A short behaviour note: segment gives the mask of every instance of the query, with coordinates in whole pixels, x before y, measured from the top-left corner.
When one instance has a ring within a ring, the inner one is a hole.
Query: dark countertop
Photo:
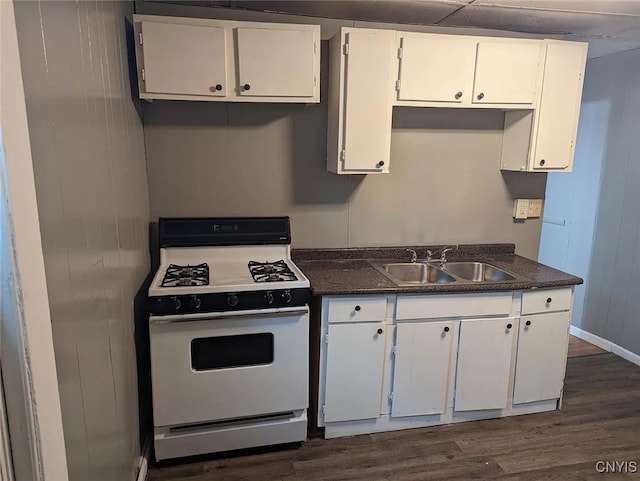
[[[516,277],[514,281],[464,283],[458,282],[409,286],[398,286],[374,268],[366,259],[391,259],[408,261],[409,255],[404,247],[372,249],[302,249],[293,251],[293,258],[296,264],[309,279],[314,296],[363,294],[431,293],[473,292],[519,290],[583,284],[583,279],[514,254],[514,244],[493,244],[491,245],[470,245],[460,246],[459,251],[449,256],[450,260],[467,260],[488,262],[506,271]],[[413,247],[422,258],[427,249],[437,249],[442,246]]]

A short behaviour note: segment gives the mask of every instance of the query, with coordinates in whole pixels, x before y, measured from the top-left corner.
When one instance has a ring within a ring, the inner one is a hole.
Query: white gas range
[[[269,218],[159,219],[160,265],[149,288],[151,361],[155,454],[158,460],[267,445],[302,441],[306,438],[308,397],[309,281],[291,260],[289,218]]]

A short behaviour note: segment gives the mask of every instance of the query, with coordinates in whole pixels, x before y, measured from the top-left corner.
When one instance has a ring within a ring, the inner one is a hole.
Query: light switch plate
[[[528,217],[529,207],[529,199],[514,199],[514,210],[513,215],[514,219],[525,219]]]
[[[527,216],[531,218],[534,217],[541,217],[543,201],[542,199],[529,199],[528,211],[528,215]]]

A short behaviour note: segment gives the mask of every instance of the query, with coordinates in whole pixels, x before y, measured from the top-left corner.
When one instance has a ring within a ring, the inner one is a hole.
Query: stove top
[[[161,231],[160,265],[150,285],[148,292],[153,312],[160,314],[184,314],[200,312],[287,307],[308,304],[310,295],[309,281],[292,261],[290,253],[288,219],[276,218],[272,219],[234,219],[231,223],[224,219],[190,219],[164,220]]]

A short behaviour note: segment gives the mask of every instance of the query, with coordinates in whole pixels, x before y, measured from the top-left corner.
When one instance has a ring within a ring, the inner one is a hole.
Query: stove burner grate
[[[196,286],[204,286],[209,284],[209,268],[207,263],[202,263],[202,264],[191,266],[192,265],[182,266],[174,264],[170,264],[167,269],[161,284],[161,287],[173,287]]]
[[[292,281],[298,280],[296,276],[292,271],[284,260],[281,260],[273,262],[267,262],[249,261],[248,266],[251,274],[255,282],[269,282]]]

